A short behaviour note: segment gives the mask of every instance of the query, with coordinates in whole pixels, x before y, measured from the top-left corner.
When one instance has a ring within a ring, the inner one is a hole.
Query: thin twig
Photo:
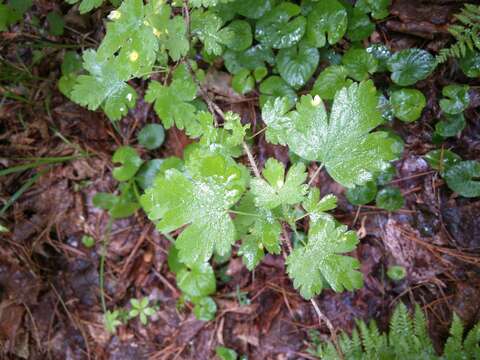
[[[343,354],[340,347],[338,343],[335,329],[330,321],[327,316],[324,315],[318,306],[318,305],[314,299],[311,299],[310,301],[314,308],[317,315],[319,319],[319,324],[321,325],[323,320],[325,323],[329,330],[331,334],[332,340],[339,356],[341,360],[345,359],[344,358]]]
[[[323,168],[324,164],[321,164],[317,169],[311,178],[308,183],[308,186],[311,186],[316,177],[318,176],[320,172]]]
[[[250,149],[246,143],[247,142],[243,142],[243,147],[248,158],[250,164],[256,177],[259,178],[261,178],[261,176],[252,153],[251,153]]]

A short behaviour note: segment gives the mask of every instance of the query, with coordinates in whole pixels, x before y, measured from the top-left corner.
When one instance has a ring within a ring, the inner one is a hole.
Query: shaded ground
[[[68,101],[56,89],[64,44],[89,47],[102,36],[101,12],[84,18],[71,11],[67,16],[68,30],[63,38],[48,37],[32,27],[0,35],[2,61],[0,90],[3,95],[0,110],[0,168],[22,163],[18,158],[64,156],[87,150],[92,156],[0,178],[0,201],[4,202],[35,174],[41,176],[7,211],[1,223],[12,231],[0,236],[0,349],[5,358],[44,359],[211,359],[216,345],[223,344],[252,359],[290,359],[309,358],[306,351],[309,329],[317,329],[327,338],[330,331],[317,318],[311,304],[300,297],[285,274],[283,258],[268,256],[253,273],[248,272],[236,255],[226,264],[216,264],[216,273],[228,275],[229,282],[220,281],[215,299],[219,308],[215,321],[206,323],[195,319],[188,304],[183,309],[176,306],[179,295],[173,274],[169,273],[165,258],[171,242],[155,231],[142,212],[133,217],[114,223],[107,254],[106,277],[107,300],[110,308],[126,306],[130,298],[145,296],[160,303],[160,310],[147,327],[133,320],[113,337],[104,330],[98,295],[100,243],[93,249],[84,248],[80,240],[85,233],[101,240],[108,222],[108,214],[93,207],[91,198],[98,191],[114,191],[110,157],[119,144],[135,145],[136,132],[147,122],[158,121],[149,105],[142,102],[121,122],[119,135],[102,114],[89,112]],[[480,159],[480,132],[478,83],[464,78],[452,61],[439,68],[431,77],[416,86],[427,96],[428,103],[421,119],[413,124],[394,123],[394,128],[406,142],[403,158],[395,164],[397,172],[394,182],[406,196],[406,206],[396,213],[388,213],[371,206],[353,207],[345,199],[343,189],[322,172],[315,183],[324,194],[331,192],[339,196],[338,220],[357,229],[362,241],[355,254],[361,260],[366,286],[359,291],[339,294],[326,290],[317,299],[320,308],[337,328],[351,330],[355,318],[376,319],[385,326],[396,301],[419,302],[428,313],[431,333],[438,348],[447,333],[452,312],[456,311],[469,326],[480,319],[478,301],[480,294],[480,201],[453,196],[439,176],[428,167],[422,156],[433,148],[431,137],[438,112],[438,99],[443,86],[454,81],[471,84],[473,101],[466,112],[467,126],[460,136],[444,143],[466,159]],[[384,42],[393,49],[417,46],[436,51],[447,42],[446,25],[462,2],[456,1],[413,1],[394,1],[389,18],[379,24],[371,40]],[[233,99],[223,76],[213,76],[208,85],[210,94],[223,109],[236,111],[259,128],[261,123],[255,97]],[[170,130],[163,148],[142,157],[181,156],[188,140],[180,131]],[[268,145],[260,135],[253,149],[260,167],[270,155],[286,163],[290,160],[285,148]],[[385,276],[387,267],[396,264],[406,267],[409,275],[404,281],[395,284]],[[36,15],[42,22],[46,13],[60,5],[50,1],[37,1],[29,16]],[[46,55],[33,65],[35,47],[41,41],[50,41],[51,48],[40,47]],[[377,84],[386,84],[385,74],[374,77]],[[133,84],[141,93],[145,85],[140,81]],[[311,165],[310,174],[317,166]]]

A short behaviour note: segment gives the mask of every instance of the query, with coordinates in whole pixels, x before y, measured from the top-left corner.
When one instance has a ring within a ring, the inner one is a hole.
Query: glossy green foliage
[[[458,60],[460,68],[461,68],[465,75],[471,78],[476,78],[480,76],[480,51],[467,51],[464,57],[463,57]]]
[[[419,119],[426,104],[426,99],[422,92],[418,90],[414,89],[402,89],[392,92],[390,100],[393,110],[394,115],[400,120],[406,122],[411,122]]]
[[[445,97],[439,100],[440,107],[444,113],[451,115],[455,115],[460,114],[467,108],[470,102],[469,91],[469,85],[464,85],[453,84],[446,86],[442,89],[442,95]]]
[[[362,274],[358,271],[359,263],[356,259],[340,254],[354,250],[358,241],[358,239],[354,231],[347,231],[346,226],[336,224],[334,220],[328,217],[324,217],[311,224],[308,236],[308,241],[306,245],[295,248],[291,254],[287,257],[287,269],[289,276],[293,279],[295,288],[299,289],[300,293],[304,298],[309,299],[320,293],[326,284],[336,291],[353,290],[361,287],[363,283]]]
[[[157,124],[148,124],[139,132],[138,136],[138,140],[139,144],[149,150],[153,150],[159,148],[163,143],[165,139],[165,133],[164,129],[161,125]]]
[[[277,99],[266,104],[263,110],[263,119],[268,127],[266,134],[267,140],[273,143],[288,144],[291,151],[308,160],[321,161],[325,166],[329,174],[338,182],[347,187],[363,184],[387,167],[389,161],[394,160],[398,155],[397,142],[386,132],[370,132],[383,122],[381,115],[377,108],[378,100],[375,87],[371,81],[353,84],[337,93],[334,100],[331,113],[329,118],[323,103],[319,97],[303,96],[294,111],[288,112],[288,106],[283,99]]]
[[[170,157],[165,159],[154,159],[144,162],[135,176],[135,180],[141,189],[145,190],[153,185],[154,180],[159,174],[163,174],[169,169],[174,168],[178,170],[183,170],[183,161],[176,157]]]
[[[258,20],[255,30],[255,38],[263,45],[276,49],[281,49],[290,47],[298,43],[304,35],[306,28],[306,21],[305,17],[301,16],[301,9],[298,5],[288,2],[281,2],[281,3],[268,12]]]
[[[88,12],[102,5],[103,1],[104,0],[65,0],[67,3],[72,5],[78,3],[79,5],[79,10],[81,14],[87,13]]]
[[[118,196],[113,194],[100,192],[93,197],[93,204],[94,206],[108,211],[109,215],[114,219],[126,218],[134,214],[140,207],[132,184],[124,183],[119,186]]]
[[[69,51],[65,53],[63,62],[61,67],[61,71],[62,75],[58,82],[58,88],[66,97],[70,98],[78,76],[82,71],[82,61],[80,56],[76,52],[72,51]]]
[[[452,166],[461,161],[461,157],[452,151],[443,149],[433,150],[425,155],[425,159],[430,167],[438,171],[442,174]]]
[[[463,114],[451,115],[445,114],[440,121],[435,124],[435,134],[440,136],[444,138],[456,136],[459,133],[465,128],[466,124],[465,118],[464,118]]]
[[[476,324],[470,331],[466,332],[460,319],[455,313],[450,328],[450,335],[441,355],[436,354],[432,341],[429,337],[426,318],[420,307],[416,304],[414,315],[410,316],[405,305],[400,303],[396,308],[391,319],[388,333],[381,332],[374,321],[368,325],[361,321],[357,322],[357,327],[350,336],[343,332],[339,338],[339,347],[342,352],[342,357],[346,360],[393,359],[420,359],[424,360],[457,359],[477,359],[480,352],[478,340],[480,335],[480,323]],[[336,360],[340,357],[333,343],[324,344],[318,342],[316,348],[311,348],[309,352],[320,359],[327,360]]]
[[[212,267],[207,262],[189,267],[183,267],[177,274],[177,284],[182,292],[192,299],[199,299],[215,293],[216,287],[215,274]]]
[[[3,0],[0,4],[0,31],[6,31],[8,27],[16,23],[22,19],[25,12],[32,6],[33,0],[9,0],[4,3]]]
[[[307,38],[310,43],[316,47],[323,47],[328,43],[332,45],[338,42],[344,35],[347,29],[348,19],[347,12],[343,5],[338,0],[323,0],[316,3],[308,16],[307,34]]]
[[[136,150],[128,146],[124,146],[117,149],[114,154],[112,158],[112,162],[122,164],[114,168],[112,172],[114,178],[119,181],[127,181],[134,177],[143,162],[139,155],[137,154]]]
[[[246,187],[246,183],[242,167],[229,159],[219,155],[199,152],[191,154],[185,165],[186,173],[173,169],[167,170],[164,176],[157,177],[152,187],[148,189],[141,199],[141,204],[151,220],[155,222],[159,231],[168,233],[188,224],[176,240],[180,261],[187,264],[200,264],[208,260],[214,252],[223,255],[229,252],[231,246],[235,240],[235,228],[228,211],[240,198]]]
[[[238,358],[237,354],[234,350],[221,346],[220,346],[215,349],[215,350],[217,357],[221,360],[235,360]]]
[[[447,183],[448,187],[460,195],[466,197],[480,197],[480,162],[471,160],[469,161],[460,161],[449,167],[446,171],[444,177]]]
[[[348,72],[345,66],[337,65],[331,65],[323,70],[318,77],[315,83],[311,92],[312,96],[318,95],[321,99],[328,100],[332,100],[337,92],[343,88],[348,86],[353,82],[348,78]]]
[[[358,9],[362,11],[367,13],[371,13],[372,17],[375,19],[383,19],[389,15],[389,9],[388,9],[391,4],[391,0],[358,0],[355,5]]]
[[[396,211],[403,207],[404,203],[404,198],[399,188],[393,187],[386,187],[379,191],[376,196],[376,206],[382,209],[389,211]]]
[[[414,84],[418,81],[422,80],[428,77],[436,67],[436,63],[434,57],[426,51],[421,49],[412,48],[410,49],[402,50],[396,53],[389,59],[387,65],[390,72],[391,70],[391,78],[393,82],[401,86],[409,86]]]
[[[286,103],[287,101],[289,107],[293,107],[297,99],[297,95],[294,89],[287,84],[281,77],[277,76],[271,76],[267,78],[260,84],[259,89],[261,94],[259,99],[260,105],[263,108],[265,104],[269,101],[273,101],[277,98],[286,98]]]
[[[345,194],[348,201],[352,204],[357,206],[362,205],[368,204],[374,200],[377,194],[377,184],[373,181],[368,181],[364,185],[354,186],[356,187],[346,189],[346,193]]]
[[[363,49],[352,48],[345,53],[342,59],[342,62],[349,76],[350,77],[357,81],[360,81],[368,79],[369,75],[374,74],[378,67],[378,62],[376,58],[370,53]]]
[[[241,94],[245,94],[253,90],[253,89],[255,85],[255,80],[250,71],[249,70],[244,68],[239,71],[232,79],[232,87],[237,93]]]
[[[282,78],[291,86],[297,89],[303,86],[311,78],[317,67],[319,62],[319,55],[318,50],[314,47],[312,47],[305,42],[301,42],[301,43],[290,48],[282,49],[278,52],[276,59],[277,67]]]

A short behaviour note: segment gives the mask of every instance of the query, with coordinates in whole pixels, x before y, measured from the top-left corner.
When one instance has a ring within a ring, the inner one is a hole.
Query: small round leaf
[[[387,272],[387,276],[391,279],[395,281],[399,281],[405,278],[407,274],[406,270],[405,268],[401,266],[396,265],[388,268]]]
[[[356,186],[353,188],[348,188],[345,195],[347,199],[351,204],[359,206],[359,205],[363,205],[367,204],[371,202],[375,199],[377,192],[377,186],[374,181],[370,181],[360,186]]]
[[[193,311],[194,314],[197,319],[203,321],[210,321],[214,319],[217,311],[217,306],[214,300],[210,297],[203,297],[194,303],[195,305]]]
[[[342,4],[336,0],[323,0],[318,2],[308,16],[307,31],[307,39],[314,47],[322,47],[326,45],[328,36],[328,42],[331,46],[341,40],[347,29],[348,15],[346,10]]]
[[[461,161],[449,168],[445,174],[445,179],[449,188],[463,197],[471,198],[480,196],[480,163],[476,161]]]
[[[446,86],[442,89],[442,94],[445,98],[441,99],[439,103],[441,108],[444,113],[451,115],[456,115],[461,113],[468,107],[470,100],[469,93],[469,85],[464,85],[453,84]]]
[[[436,67],[435,58],[428,52],[424,50],[415,48],[402,50],[394,54],[389,60],[387,64],[388,69],[392,72],[391,77],[393,82],[401,86],[409,86],[414,84],[418,81],[422,80],[428,77]]]
[[[236,92],[243,95],[253,90],[253,89],[255,85],[255,81],[249,70],[245,69],[243,69],[233,76],[232,81],[232,87],[235,91]]]
[[[347,79],[348,73],[344,66],[338,65],[331,65],[323,70],[318,77],[313,86],[311,93],[313,95],[319,95],[321,99],[328,100],[332,100],[337,92],[343,88],[348,86],[353,82],[349,79]]]
[[[276,59],[279,72],[282,78],[291,86],[297,89],[303,86],[311,77],[317,68],[319,61],[319,54],[317,49],[308,45],[304,42],[301,42],[298,46],[294,46],[290,48],[280,50]]]
[[[435,134],[436,134],[444,138],[456,136],[460,132],[465,128],[466,122],[463,114],[451,115],[446,114],[441,121],[437,122],[435,126]]]
[[[455,153],[449,150],[441,149],[431,151],[425,155],[425,159],[431,168],[440,172],[443,173],[451,167],[457,163],[461,161],[461,157]]]
[[[426,99],[422,92],[418,90],[414,89],[402,89],[393,92],[390,99],[393,109],[394,115],[402,121],[407,122],[411,122],[417,120],[421,115],[423,110],[426,105]]]
[[[378,66],[378,62],[372,54],[368,52],[364,49],[358,49],[352,48],[345,53],[342,59],[342,63],[343,63],[350,77],[358,81],[360,81],[368,79],[369,75],[375,73]]]
[[[386,187],[378,192],[376,199],[376,206],[380,208],[384,209],[388,211],[395,211],[400,209],[404,204],[404,200],[403,196],[398,188],[390,187]]]
[[[163,143],[165,139],[165,132],[163,127],[159,124],[148,124],[142,129],[138,135],[138,140],[140,144],[144,147],[149,150],[153,150],[159,148]]]

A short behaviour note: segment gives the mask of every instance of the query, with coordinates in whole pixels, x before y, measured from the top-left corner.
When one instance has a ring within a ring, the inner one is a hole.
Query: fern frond
[[[444,357],[448,358],[453,356],[457,353],[462,351],[462,346],[464,327],[459,317],[454,313],[452,323],[450,329],[450,336],[447,341],[445,345],[444,352]]]
[[[465,352],[475,359],[479,359],[480,357],[480,323],[478,323],[471,329],[467,335],[463,344],[463,348]]]
[[[437,55],[436,60],[438,64],[446,62],[450,58],[462,58],[466,56],[468,50],[473,51],[480,50],[480,6],[470,4],[466,4],[460,13],[456,14],[455,17],[459,23],[449,26],[448,30],[451,35],[455,38],[456,42],[447,48],[441,49]]]

